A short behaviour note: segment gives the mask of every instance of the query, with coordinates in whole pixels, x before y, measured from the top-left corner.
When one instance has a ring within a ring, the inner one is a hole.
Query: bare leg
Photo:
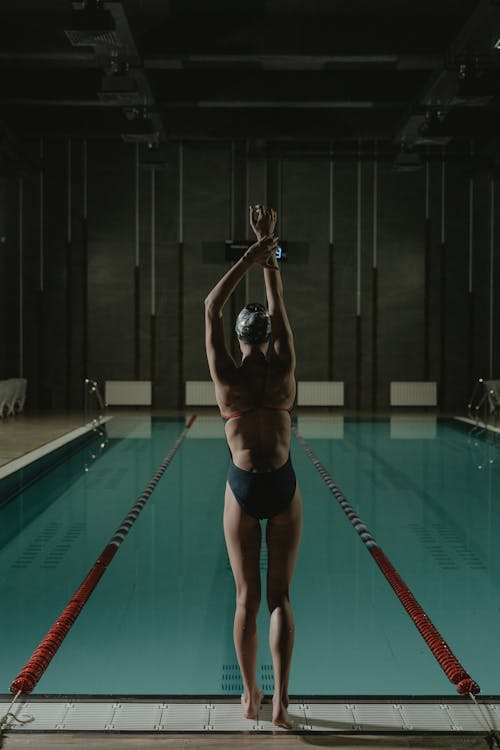
[[[243,511],[235,499],[231,490],[227,484],[225,497],[224,520],[224,530],[227,548],[236,586],[236,607],[233,632],[235,648],[245,690],[241,698],[245,718],[257,718],[263,696],[256,683],[256,665],[258,642],[256,619],[260,603],[261,592],[259,563],[260,559],[261,529],[259,521]]]
[[[273,700],[273,723],[286,728],[292,728],[293,723],[287,713],[288,701],[288,684],[294,639],[294,621],[290,603],[289,592],[298,550],[302,525],[302,503],[298,487],[296,493],[288,510],[279,514],[268,521],[266,533],[268,552],[267,599],[270,615],[270,630],[269,639],[273,662],[275,689]]]

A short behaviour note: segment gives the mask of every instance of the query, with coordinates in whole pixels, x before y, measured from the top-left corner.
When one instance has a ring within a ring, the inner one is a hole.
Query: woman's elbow
[[[213,300],[209,294],[204,300],[205,312],[208,317],[220,317],[220,311],[219,306],[215,304],[214,300]]]

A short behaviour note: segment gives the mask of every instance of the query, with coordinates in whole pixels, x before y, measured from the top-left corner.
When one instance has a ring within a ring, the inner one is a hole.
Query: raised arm
[[[274,254],[264,264],[264,277],[268,307],[271,318],[274,343],[274,351],[278,358],[288,365],[293,372],[295,368],[296,360],[292,329],[286,312],[282,281],[278,262]],[[277,211],[259,204],[250,208],[250,223],[258,240],[264,234],[274,232],[277,219]]]
[[[288,364],[291,370],[295,370],[296,359],[292,329],[287,314],[284,299],[283,286],[279,268],[275,259],[275,270],[264,268],[264,275],[268,307],[271,319],[274,343],[274,351],[279,359]]]
[[[272,237],[262,237],[246,251],[242,257],[237,261],[217,283],[205,299],[205,317],[206,351],[211,375],[214,380],[219,379],[223,370],[235,365],[234,361],[226,346],[224,334],[222,312],[225,304],[241,280],[252,266],[256,264],[264,265],[274,255],[277,245],[277,240]]]

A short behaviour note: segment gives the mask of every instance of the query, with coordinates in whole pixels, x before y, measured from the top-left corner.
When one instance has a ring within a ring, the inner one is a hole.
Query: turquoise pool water
[[[234,586],[224,544],[221,521],[228,454],[220,419],[199,417],[34,692],[38,694],[227,695],[239,693],[240,682],[232,641]],[[500,631],[500,447],[493,437],[471,434],[471,427],[422,417],[363,421],[298,416],[298,429],[357,511],[467,671],[480,684],[483,695],[499,695],[500,659],[497,636]],[[70,456],[45,471],[14,496],[6,478],[0,484],[5,500],[0,509],[0,693],[7,693],[10,684],[67,603],[183,429],[185,421],[117,416],[107,424],[107,434],[77,445]],[[296,438],[292,440],[292,456],[304,499],[304,530],[292,593],[297,633],[289,692],[298,696],[457,695],[455,691]],[[272,688],[271,660],[267,642],[268,614],[263,606],[259,618],[260,646],[258,672],[265,691]],[[260,563],[265,570],[265,548]]]

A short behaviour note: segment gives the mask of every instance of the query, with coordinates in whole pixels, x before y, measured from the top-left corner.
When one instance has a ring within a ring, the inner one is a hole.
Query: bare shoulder
[[[214,373],[212,378],[214,383],[217,403],[221,411],[226,411],[235,401],[241,393],[242,387],[240,368],[234,363],[225,367],[219,369]]]
[[[295,399],[296,393],[295,367],[294,362],[274,356],[270,358],[268,383],[266,388],[268,397],[273,402],[284,403],[288,406],[292,406]]]
[[[269,363],[269,368],[273,375],[285,379],[294,379],[295,368],[296,366],[296,361],[292,351],[288,350],[286,354],[282,352],[278,352],[274,347],[270,352]]]

